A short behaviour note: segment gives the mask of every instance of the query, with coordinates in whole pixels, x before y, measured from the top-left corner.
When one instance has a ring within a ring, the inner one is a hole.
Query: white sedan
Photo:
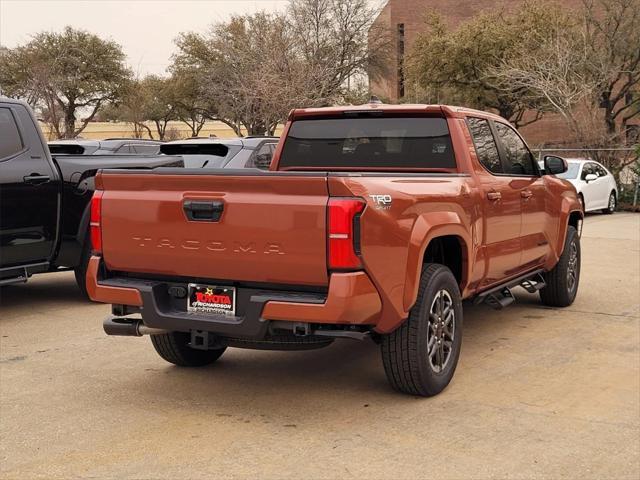
[[[568,170],[564,173],[556,176],[567,180],[574,185],[578,194],[585,212],[600,210],[604,213],[612,214],[616,209],[618,192],[616,182],[613,176],[604,166],[599,163],[589,159],[566,159],[568,164]]]

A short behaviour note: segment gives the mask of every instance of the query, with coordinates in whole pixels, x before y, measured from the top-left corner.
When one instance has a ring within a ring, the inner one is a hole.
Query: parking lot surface
[[[618,213],[612,216],[588,215],[582,238],[582,276],[577,301],[567,309],[542,308],[536,296],[516,289],[517,303],[502,311],[465,304],[465,329],[461,360],[451,385],[437,397],[426,399],[396,394],[387,385],[377,345],[369,342],[337,341],[329,348],[307,352],[269,352],[229,349],[218,363],[201,369],[181,369],[166,363],[155,353],[148,338],[107,337],[100,326],[110,307],[81,300],[70,272],[35,276],[27,284],[0,289],[0,478],[352,478],[640,478],[640,215]]]

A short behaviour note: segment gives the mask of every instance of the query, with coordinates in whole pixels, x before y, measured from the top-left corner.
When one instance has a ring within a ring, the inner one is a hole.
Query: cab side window
[[[537,171],[534,165],[534,161],[530,152],[518,134],[509,126],[503,123],[495,122],[495,128],[503,148],[506,173],[514,175],[523,175],[532,176],[537,175]]]
[[[115,151],[114,153],[117,154],[129,154],[134,153],[136,152],[132,152],[131,145],[127,144],[124,144],[116,150]]]
[[[246,165],[247,168],[258,168],[264,170],[268,170],[270,167],[276,145],[275,143],[263,143],[253,154],[249,160]]]
[[[607,176],[607,172],[601,165],[597,164],[595,166],[597,175],[600,177],[604,177]]]
[[[14,117],[9,108],[4,108],[0,108],[0,132],[3,132],[0,136],[0,160],[10,157],[23,150],[24,146]]]
[[[594,168],[597,166],[593,163],[588,163],[584,164],[581,175],[581,180],[586,180],[586,176],[590,174],[597,174],[596,169]]]
[[[131,147],[135,153],[139,154],[150,155],[155,155],[159,154],[160,149],[159,145],[136,144],[131,146]]]
[[[467,122],[475,147],[478,159],[483,166],[491,173],[504,173],[497,147],[488,122],[486,119],[472,117],[468,117]]]

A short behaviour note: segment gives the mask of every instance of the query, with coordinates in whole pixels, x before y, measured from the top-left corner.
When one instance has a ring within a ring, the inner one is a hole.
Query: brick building
[[[517,8],[524,0],[388,0],[373,24],[385,27],[394,33],[396,46],[393,50],[393,63],[395,68],[390,69],[390,73],[386,78],[371,82],[372,93],[394,102],[401,100],[404,95],[404,88],[402,80],[403,56],[410,51],[418,35],[424,27],[424,17],[426,12],[434,10],[442,14],[450,27],[454,28],[484,10],[504,7],[508,11]],[[530,146],[566,146],[572,144],[572,136],[561,118],[554,114],[546,114],[542,120],[521,129]],[[569,7],[582,5],[582,0],[563,0],[563,4]]]

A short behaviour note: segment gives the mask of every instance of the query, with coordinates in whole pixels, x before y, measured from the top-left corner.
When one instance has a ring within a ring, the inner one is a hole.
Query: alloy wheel
[[[569,257],[567,269],[567,285],[569,292],[573,292],[576,287],[578,279],[579,271],[579,262],[578,247],[575,241],[572,241],[570,245]]]
[[[429,364],[432,370],[436,373],[442,372],[449,362],[452,352],[455,333],[455,314],[453,301],[451,296],[447,290],[441,289],[436,294],[430,308],[429,315],[428,343],[427,344]]]

